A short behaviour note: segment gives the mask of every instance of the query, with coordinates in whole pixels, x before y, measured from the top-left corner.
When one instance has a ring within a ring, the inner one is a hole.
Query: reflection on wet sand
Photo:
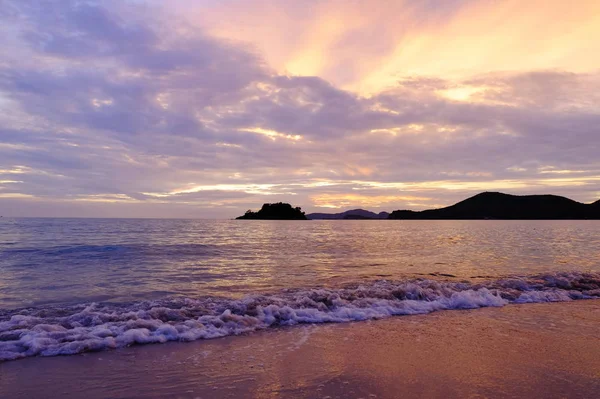
[[[567,303],[512,305],[502,308],[489,308],[470,311],[446,311],[423,316],[404,316],[378,321],[283,328],[248,335],[214,340],[127,348],[115,351],[66,357],[33,358],[0,364],[0,397],[23,398],[49,397],[124,398],[136,397],[217,398],[272,398],[289,397],[302,398],[329,397],[333,398],[462,397],[593,397],[600,389],[600,343],[597,327],[600,322],[600,300]]]

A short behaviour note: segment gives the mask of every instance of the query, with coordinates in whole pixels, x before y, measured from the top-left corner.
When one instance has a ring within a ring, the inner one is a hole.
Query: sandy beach
[[[0,364],[0,398],[240,398],[274,398],[283,397],[306,398],[384,398],[417,397],[463,398],[495,397],[593,398],[600,390],[600,301],[590,300],[565,303],[515,305],[466,311],[445,311],[427,315],[398,317],[375,321],[342,324],[312,325],[269,330],[246,335],[189,343],[173,343],[132,347],[118,350],[63,357],[32,358]]]

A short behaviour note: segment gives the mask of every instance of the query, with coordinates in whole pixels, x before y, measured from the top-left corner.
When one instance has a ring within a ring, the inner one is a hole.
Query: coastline
[[[437,312],[425,315],[394,317],[382,320],[339,324],[307,325],[262,331],[251,334],[204,341],[137,346],[117,350],[62,357],[32,358],[0,363],[0,397],[23,398],[67,397],[106,398],[162,397],[185,398],[227,398],[239,397],[262,398],[289,397],[308,398],[319,397],[362,398],[429,397],[591,397],[600,390],[600,300],[581,300],[572,302],[513,305],[497,308]]]

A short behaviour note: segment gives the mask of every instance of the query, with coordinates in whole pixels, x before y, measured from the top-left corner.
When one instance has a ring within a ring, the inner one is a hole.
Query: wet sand
[[[448,311],[419,316],[407,316],[367,322],[291,327],[214,340],[133,347],[111,351],[64,357],[32,358],[0,364],[0,398],[280,398],[399,398],[403,397],[452,398],[510,397],[595,398],[600,391],[600,299],[565,303],[517,305],[468,311]]]

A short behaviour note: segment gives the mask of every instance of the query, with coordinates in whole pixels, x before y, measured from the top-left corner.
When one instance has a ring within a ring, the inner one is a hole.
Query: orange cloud
[[[194,21],[214,35],[231,40],[246,42],[263,54],[267,63],[280,73],[320,76],[344,88],[364,93],[374,93],[397,82],[399,77],[412,75],[435,76],[457,79],[493,71],[517,71],[544,69],[563,69],[575,72],[597,71],[600,61],[600,41],[592,39],[600,36],[600,2],[593,0],[580,0],[575,4],[558,0],[518,0],[461,2],[433,7],[423,3],[406,0],[393,2],[367,0],[350,2],[337,0],[303,3],[260,0],[249,5],[245,0],[237,0],[186,11]],[[447,93],[461,100],[469,97],[468,91]]]
[[[380,195],[374,196],[355,194],[322,194],[320,195],[312,196],[311,200],[315,207],[339,208],[356,207],[381,207],[389,205],[397,205],[403,203],[414,201],[427,201],[431,199],[426,197],[391,195]]]

